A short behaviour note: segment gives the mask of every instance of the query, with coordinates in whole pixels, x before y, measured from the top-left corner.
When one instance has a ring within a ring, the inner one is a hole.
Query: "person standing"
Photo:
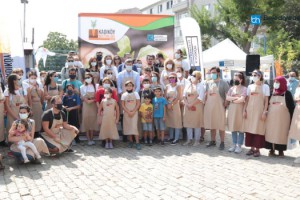
[[[45,110],[51,109],[52,107],[50,101],[52,97],[58,95],[62,97],[63,95],[63,91],[61,85],[58,84],[58,76],[56,72],[54,71],[49,71],[47,74],[45,81],[44,90],[44,99],[48,100],[47,101],[46,108]]]
[[[244,120],[244,124],[243,129],[246,134],[245,145],[252,148],[245,154],[251,156],[252,154],[255,158],[260,156],[260,148],[265,147],[265,134],[266,126],[265,122],[267,117],[268,105],[268,99],[270,95],[270,89],[268,85],[263,83],[263,76],[262,72],[258,70],[253,70],[251,78],[254,84],[250,84],[247,89],[247,96],[244,108],[243,114]]]
[[[188,145],[192,142],[193,136],[193,131],[195,135],[195,140],[193,146],[197,146],[200,144],[201,128],[204,127],[204,114],[203,116],[204,110],[205,90],[203,84],[201,84],[201,72],[197,71],[194,71],[191,77],[191,83],[187,86],[184,88],[183,93],[184,107],[183,114],[183,125],[187,130],[187,141],[182,145]]]
[[[207,98],[206,103],[204,109],[204,127],[211,130],[211,141],[205,146],[210,147],[216,145],[216,130],[219,130],[220,138],[221,142],[218,150],[224,150],[225,146],[224,142],[225,138],[225,132],[226,116],[225,111],[227,106],[226,95],[229,89],[228,83],[220,79],[220,68],[214,67],[210,69],[211,75],[212,80],[208,82],[206,90],[207,94]]]
[[[245,77],[243,73],[242,72],[238,72],[234,74],[233,84],[235,84],[229,90],[227,94],[226,99],[230,103],[228,111],[228,130],[232,132],[232,145],[233,146],[228,149],[229,152],[241,153],[242,151],[241,145],[242,146],[244,142],[243,120],[243,113],[245,102],[245,100],[247,96],[247,89],[245,86]]]
[[[147,144],[148,144],[148,137],[149,139],[149,143],[150,147],[152,145],[153,137],[153,109],[152,100],[153,96],[148,94],[143,97],[145,102],[141,103],[139,110],[141,118],[143,133],[144,143]]]
[[[74,89],[76,94],[80,94],[80,88],[82,84],[82,82],[78,80],[76,80],[76,70],[75,68],[71,68],[70,70],[69,68],[69,79],[64,80],[62,83],[62,88],[65,93],[66,91],[66,87],[68,84],[72,84],[74,87]]]
[[[99,83],[100,79],[100,74],[99,76],[100,70],[98,67],[97,63],[97,59],[95,57],[91,57],[93,58],[90,58],[89,63],[89,68],[85,70],[87,71],[85,72],[88,72],[93,75],[94,79],[94,83]]]
[[[296,71],[292,71],[290,72],[289,73],[289,78],[287,84],[288,91],[290,91],[293,96],[294,96],[296,89],[297,88],[299,84],[299,80],[297,80],[297,73]]]
[[[164,70],[161,72],[160,77],[160,83],[163,87],[164,89],[169,82],[169,78],[168,80],[170,73],[175,72],[175,65],[173,61],[174,60],[168,59],[165,62],[164,66]]]
[[[269,156],[275,156],[275,150],[279,150],[279,156],[282,157],[284,156],[284,151],[287,150],[288,133],[289,133],[291,118],[292,118],[295,106],[294,104],[293,97],[290,91],[287,91],[287,81],[283,76],[275,77],[274,84],[274,88],[273,93],[270,100],[268,112],[266,122],[266,132],[265,136],[266,144],[265,148],[270,149]]]
[[[186,79],[189,75],[190,66],[188,62],[184,60],[183,59],[183,53],[181,49],[177,49],[175,55],[174,64],[175,62],[175,68],[180,67],[182,67],[184,70],[184,76]]]
[[[135,87],[134,91],[138,93],[140,89],[140,77],[138,73],[134,71],[133,70],[132,65],[133,67],[133,63],[132,59],[127,59],[125,62],[125,66],[126,70],[123,71],[118,74],[117,80],[118,94],[120,94],[120,95],[125,92],[126,92],[125,83],[130,80],[131,81],[133,82]]]
[[[104,74],[105,70],[110,70],[108,69],[112,70],[114,76],[116,77],[118,73],[118,70],[116,66],[114,66],[112,60],[113,62],[112,56],[110,55],[106,55],[104,58],[104,64],[100,69],[100,79],[102,80],[104,78]]]
[[[86,134],[88,141],[88,145],[94,145],[95,143],[93,140],[93,136],[95,131],[99,131],[98,124],[94,122],[97,118],[97,106],[95,100],[96,87],[97,89],[99,85],[95,85],[93,78],[93,77],[90,73],[86,73],[85,76],[85,84],[80,87],[81,98],[83,103],[82,112],[82,129],[81,127],[82,132],[86,132]]]

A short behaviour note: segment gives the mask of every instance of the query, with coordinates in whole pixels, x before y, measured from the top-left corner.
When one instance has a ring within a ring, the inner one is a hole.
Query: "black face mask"
[[[63,106],[62,104],[56,104],[56,109],[61,110],[62,110]]]
[[[236,80],[234,80],[234,85],[240,85],[240,81]]]
[[[97,55],[97,60],[98,62],[102,60],[102,55]]]
[[[71,90],[67,90],[67,94],[71,96],[73,93],[73,91]]]
[[[132,90],[125,90],[129,93],[132,93],[134,91]]]
[[[70,80],[71,79],[75,79],[76,77],[76,75],[69,75]]]

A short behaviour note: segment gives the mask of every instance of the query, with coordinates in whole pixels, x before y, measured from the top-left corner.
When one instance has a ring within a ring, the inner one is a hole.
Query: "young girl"
[[[102,100],[99,106],[99,110],[103,110],[102,127],[101,125],[100,136],[100,140],[106,140],[105,148],[108,149],[112,149],[113,147],[112,140],[118,140],[119,136],[116,124],[119,122],[119,108],[118,104],[112,97],[112,92],[113,92],[111,88],[106,88],[105,91],[104,95],[105,99]]]
[[[139,136],[137,124],[138,120],[138,111],[140,104],[140,98],[138,94],[138,93],[133,91],[134,85],[134,83],[130,80],[125,82],[125,84],[126,92],[122,94],[121,99],[122,103],[122,107],[124,111],[123,124],[123,129],[124,135],[128,135],[129,137],[129,142],[130,140],[128,147],[131,148],[133,147],[133,140],[132,136],[134,135],[136,143],[136,147],[139,151],[141,148],[141,146],[139,142]]]
[[[95,119],[97,119],[97,108],[94,96],[95,96],[97,86],[94,83],[93,77],[90,73],[86,73],[85,76],[85,84],[80,87],[80,91],[82,100],[83,101],[82,116],[82,132],[86,132],[86,136],[88,140],[88,145],[94,145],[95,143],[93,140],[93,133],[97,130],[99,130],[97,123],[95,123]]]
[[[49,71],[47,74],[45,81],[44,88],[44,99],[47,100],[46,110],[48,110],[52,108],[50,101],[52,97],[58,95],[63,96],[63,93],[62,86],[57,83],[58,81],[58,76],[56,72],[54,71]]]
[[[34,153],[35,154],[37,159],[40,159],[41,157],[34,144],[31,142],[33,138],[31,137],[29,132],[27,131],[28,127],[28,123],[24,120],[20,120],[18,121],[13,123],[13,124],[9,132],[9,133],[13,135],[13,136],[20,137],[19,141],[17,142],[18,148],[21,152],[22,156],[24,160],[24,163],[26,163],[30,162],[26,154],[26,147],[30,148]]]

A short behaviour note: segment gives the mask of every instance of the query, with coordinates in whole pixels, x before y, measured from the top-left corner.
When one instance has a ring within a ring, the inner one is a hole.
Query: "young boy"
[[[161,141],[161,145],[164,145],[164,132],[166,128],[166,123],[165,125],[166,117],[166,108],[167,102],[165,98],[161,96],[162,91],[161,87],[157,86],[154,90],[155,97],[153,98],[152,102],[154,109],[154,115],[153,113],[154,118],[154,122],[158,135],[158,140],[160,137]]]
[[[79,121],[79,117],[78,112],[81,104],[79,95],[74,92],[74,85],[70,84],[69,83],[66,87],[66,94],[63,98],[62,100],[64,108],[64,110],[67,116],[67,120],[68,124],[75,126],[79,131],[80,124]],[[76,143],[80,143],[79,136],[79,134],[78,133],[74,140],[73,145],[76,145]]]
[[[152,133],[153,129],[152,125],[153,121],[153,106],[151,103],[152,99],[150,95],[146,95],[145,97],[144,95],[144,104],[143,102],[139,110],[141,118],[142,126],[144,134],[144,143],[147,144],[148,144],[147,137],[149,137],[149,143],[150,147],[152,145],[153,135]]]

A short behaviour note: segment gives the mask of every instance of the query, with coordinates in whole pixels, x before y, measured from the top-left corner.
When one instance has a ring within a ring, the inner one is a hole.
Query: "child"
[[[151,87],[150,80],[148,79],[144,79],[142,82],[143,89],[141,90],[139,94],[141,99],[141,103],[144,103],[144,98],[145,96],[149,96],[152,101],[152,98],[154,98],[154,94],[152,90],[151,91]]]
[[[153,114],[154,118],[154,122],[156,129],[158,132],[158,138],[162,139],[161,140],[161,145],[164,145],[164,132],[166,128],[166,123],[165,125],[166,117],[166,108],[167,102],[165,98],[163,97],[162,96],[162,91],[161,87],[156,87],[154,90],[155,97],[153,98],[152,103],[154,108],[154,112]]]
[[[13,135],[19,137],[23,137],[17,142],[18,148],[21,152],[22,156],[24,160],[24,163],[26,163],[30,162],[26,154],[26,148],[28,147],[33,151],[36,156],[37,159],[40,159],[41,157],[34,144],[31,142],[32,138],[27,130],[28,129],[28,125],[27,121],[21,120],[18,121],[13,123],[12,127],[9,132],[13,132]]]
[[[125,82],[125,84],[126,92],[122,94],[121,99],[122,103],[122,107],[124,111],[123,124],[123,129],[124,135],[128,135],[129,137],[129,142],[130,140],[128,147],[131,148],[133,147],[133,140],[132,136],[134,135],[136,143],[136,146],[137,150],[141,150],[141,146],[139,142],[139,136],[137,124],[138,122],[138,112],[137,112],[140,105],[140,98],[138,93],[133,91],[134,85],[134,83],[130,80],[129,80]]]
[[[153,115],[153,106],[151,103],[152,99],[150,95],[146,95],[148,96],[144,96],[144,104],[143,102],[139,110],[141,116],[141,120],[144,133],[144,141],[146,145],[147,143],[147,137],[149,137],[149,143],[150,147],[152,145],[153,135],[152,131]]]
[[[74,86],[71,84],[66,85],[67,93],[63,98],[62,101],[63,102],[64,110],[66,111],[67,119],[68,124],[71,125],[75,126],[78,130],[80,126],[79,121],[79,117],[78,112],[81,104],[79,96],[74,91]],[[79,134],[78,133],[76,137],[75,138],[75,142],[74,140],[73,145],[75,145],[80,142],[79,138]]]
[[[106,98],[102,100],[99,106],[99,110],[102,111],[103,108],[103,116],[102,123],[100,131],[100,140],[106,140],[105,148],[108,149],[112,149],[113,147],[112,140],[118,140],[119,136],[116,124],[119,122],[119,108],[118,104],[112,97],[113,90],[110,88],[106,88],[104,92],[104,97]]]

